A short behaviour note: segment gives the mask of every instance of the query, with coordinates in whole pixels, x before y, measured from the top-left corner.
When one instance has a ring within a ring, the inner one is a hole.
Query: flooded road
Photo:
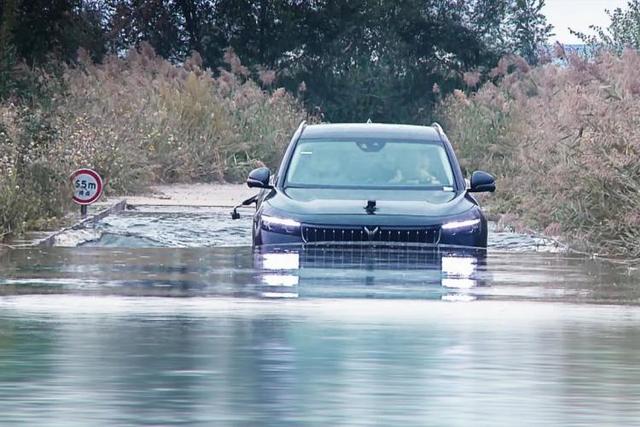
[[[489,252],[447,250],[341,250],[293,247],[255,252],[247,245],[249,217],[230,223],[224,211],[181,212],[140,211],[107,218],[93,228],[64,237],[59,243],[82,246],[21,249],[0,254],[0,425],[112,426],[117,425],[457,425],[640,425],[640,279],[635,271],[555,251],[548,242],[509,233],[492,233]]]

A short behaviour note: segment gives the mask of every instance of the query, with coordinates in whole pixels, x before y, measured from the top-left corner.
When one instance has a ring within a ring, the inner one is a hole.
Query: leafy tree
[[[16,84],[13,73],[16,60],[15,50],[12,44],[13,29],[15,25],[16,9],[16,0],[7,0],[4,2],[0,3],[0,93],[0,97],[3,97],[14,90]]]
[[[534,65],[538,63],[541,50],[543,49],[552,33],[552,26],[546,22],[546,18],[542,12],[545,5],[545,0],[514,0],[509,9],[509,23],[508,27],[512,29],[512,51],[523,57],[530,64]]]
[[[143,41],[150,43],[159,54],[166,58],[173,60],[182,60],[188,53],[188,42],[185,35],[181,30],[181,18],[178,7],[175,2],[170,3],[163,0],[105,0],[103,7],[108,18],[105,29],[109,37],[108,41],[110,50],[117,53],[121,53],[137,45]]]
[[[77,53],[78,48],[82,47],[93,54],[95,58],[100,58],[104,53],[104,41],[102,36],[101,19],[101,11],[97,4],[80,0],[7,0],[1,11],[2,15],[3,40],[9,40],[9,44],[15,47],[16,54],[30,64],[41,64],[54,57],[64,60],[73,60]]]
[[[615,52],[620,53],[626,48],[640,49],[640,0],[629,0],[626,9],[618,8],[612,10],[605,10],[611,21],[608,27],[604,28],[592,24],[589,28],[595,33],[587,34],[582,32],[571,30],[570,31],[579,38],[594,51],[602,49],[607,49]]]
[[[0,3],[0,50],[3,51],[8,48],[12,41],[17,12],[18,0],[6,0]]]
[[[437,0],[425,1],[383,2],[371,0],[359,0],[347,2],[318,2],[315,9],[306,11],[304,21],[309,33],[304,36],[299,56],[287,66],[287,74],[295,81],[306,81],[308,89],[306,98],[309,105],[320,108],[331,121],[363,121],[369,118],[380,121],[420,122],[430,120],[431,107],[437,98],[432,89],[436,82],[445,93],[460,85],[460,78],[465,71],[481,67],[492,67],[503,52],[489,44],[484,31],[502,25],[503,20],[479,10],[492,2],[486,1],[453,2]]]
[[[3,0],[0,4],[0,99],[15,97],[26,101],[46,104],[49,100],[48,91],[43,84],[42,73],[49,74],[60,71],[59,65],[61,61],[71,62],[76,58],[78,49],[82,47],[93,55],[94,59],[99,59],[106,52],[103,35],[101,10],[98,3],[79,0]]]
[[[303,29],[305,16],[313,9],[314,2],[309,2],[294,0],[221,0],[216,2],[215,15],[215,21],[224,40],[249,64],[273,67],[286,60],[287,53],[297,49],[307,41]]]
[[[2,4],[0,35],[10,34],[16,55],[33,64],[45,62],[51,55],[72,62],[79,47],[83,47],[99,60],[105,51],[119,54],[143,41],[149,42],[160,55],[175,62],[183,62],[194,50],[200,52],[204,65],[215,69],[222,65],[223,50],[231,46],[253,73],[265,68],[277,71],[278,84],[296,92],[303,81],[308,89],[299,93],[311,109],[323,111],[327,120],[429,121],[431,107],[438,97],[432,90],[436,83],[444,95],[459,86],[464,73],[471,70],[492,68],[504,54],[516,51],[532,62],[537,61],[537,50],[551,31],[541,12],[545,0],[404,0],[400,2],[375,0],[4,0]]]

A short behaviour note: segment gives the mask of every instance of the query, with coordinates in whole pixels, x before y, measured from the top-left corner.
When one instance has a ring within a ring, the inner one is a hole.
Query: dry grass
[[[231,50],[225,56],[229,70],[219,70],[218,75],[202,68],[200,57],[196,53],[181,66],[174,65],[156,55],[148,45],[142,45],[122,58],[110,56],[101,64],[95,64],[81,54],[78,67],[63,69],[62,80],[50,78],[50,86],[56,88],[46,106],[6,101],[0,107],[0,235],[34,226],[34,220],[60,215],[68,205],[69,191],[67,177],[76,167],[94,167],[107,181],[107,191],[125,193],[135,192],[154,182],[235,181],[243,179],[251,168],[263,164],[275,167],[295,128],[306,114],[296,99],[282,89],[266,91],[248,77],[248,72]],[[266,86],[273,85],[275,75],[263,70]]]
[[[96,163],[111,180],[112,187],[121,190],[135,190],[128,182],[158,180],[164,182],[189,181],[220,181],[241,179],[259,161],[274,167],[294,128],[304,117],[304,111],[293,97],[279,88],[270,94],[246,76],[238,58],[230,50],[225,56],[232,71],[220,70],[219,78],[203,68],[199,55],[195,54],[180,68],[157,56],[148,45],[142,45],[140,50],[130,52],[126,58],[109,57],[102,66],[83,61],[82,68],[68,69],[64,76],[69,95],[58,105],[60,137],[73,143],[68,145],[83,148],[73,153],[77,164]]]
[[[487,83],[471,96],[458,92],[443,102],[440,113],[445,119],[452,140],[468,169],[482,168],[496,172],[500,188],[491,202],[503,212],[515,213],[529,224],[541,230],[561,231],[576,246],[595,253],[629,257],[640,257],[640,73],[640,54],[634,50],[627,50],[620,56],[604,53],[590,62],[576,56],[563,57],[563,64],[551,63],[532,69],[511,58],[494,72],[496,83]]]

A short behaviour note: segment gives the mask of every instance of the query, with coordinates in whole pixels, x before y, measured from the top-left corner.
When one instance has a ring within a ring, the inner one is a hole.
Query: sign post
[[[75,171],[71,176],[71,180],[74,188],[73,201],[81,206],[81,213],[82,217],[85,217],[87,213],[87,206],[98,200],[102,194],[103,190],[103,181],[99,174],[90,169],[83,168]]]

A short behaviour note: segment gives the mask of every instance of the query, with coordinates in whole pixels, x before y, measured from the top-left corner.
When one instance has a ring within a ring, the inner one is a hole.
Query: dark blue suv
[[[487,223],[478,203],[470,193],[495,191],[495,179],[486,172],[475,171],[468,183],[464,177],[451,145],[438,123],[428,127],[390,124],[329,124],[307,125],[303,122],[293,136],[276,175],[272,176],[268,168],[259,168],[252,171],[247,181],[249,187],[262,188],[261,193],[244,203],[257,203],[253,224],[253,245],[300,243],[311,245],[426,245],[430,246],[447,245],[487,247]]]

